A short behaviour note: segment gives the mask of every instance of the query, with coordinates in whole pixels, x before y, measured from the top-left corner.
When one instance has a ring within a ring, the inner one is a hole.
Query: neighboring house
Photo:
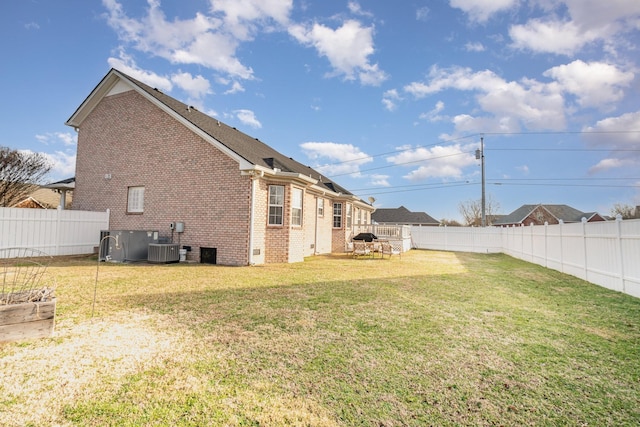
[[[63,209],[67,209],[71,207],[71,197],[75,188],[75,177],[73,177],[45,185],[44,188],[50,189],[54,191],[59,194],[59,206]]]
[[[73,209],[99,211],[110,210],[110,229],[115,230],[138,230],[159,231],[160,236],[191,248],[186,259],[200,261],[203,254],[207,262],[229,265],[240,265],[303,261],[305,256],[345,251],[354,224],[368,224],[373,207],[311,168],[281,154],[269,146],[113,68],[88,96],[66,123],[78,131],[78,139]],[[177,221],[185,228],[179,233],[169,226]]]
[[[589,222],[604,221],[607,219],[595,212],[582,212],[567,205],[557,205],[540,204],[536,205],[524,205],[514,211],[508,215],[503,216],[493,223],[494,226],[529,225],[543,225],[545,222],[549,224],[558,224],[561,220],[565,223],[570,223],[581,222],[583,217]]]
[[[11,206],[15,208],[24,208],[47,209],[56,209],[61,205],[63,209],[71,207],[71,197],[62,198],[60,192],[48,185],[42,186],[38,186],[34,185],[33,188],[25,198]]]
[[[438,226],[440,222],[423,212],[412,212],[403,206],[398,207],[400,208],[378,208],[371,216],[372,222],[383,225],[413,225]]]

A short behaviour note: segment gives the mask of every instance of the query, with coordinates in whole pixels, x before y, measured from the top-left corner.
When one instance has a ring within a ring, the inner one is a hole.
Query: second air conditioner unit
[[[158,263],[168,263],[179,262],[179,244],[149,244],[148,251],[148,261]]]

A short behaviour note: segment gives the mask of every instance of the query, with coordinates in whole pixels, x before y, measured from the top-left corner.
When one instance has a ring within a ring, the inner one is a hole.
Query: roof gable
[[[111,69],[91,93],[67,121],[67,125],[77,128],[99,102],[103,98],[112,94],[124,92],[129,88],[136,91],[160,108],[238,162],[241,170],[256,170],[275,173],[284,172],[282,176],[290,178],[295,177],[326,191],[337,193],[341,195],[355,197],[348,191],[311,168],[298,162],[293,159],[282,154],[258,139],[250,136],[182,102],[115,69]]]
[[[561,220],[566,223],[575,222],[580,222],[583,217],[591,218],[595,213],[590,214],[584,213],[570,206],[562,204],[543,204],[533,205],[529,205],[523,205],[511,213],[494,222],[494,225],[515,224],[520,224],[535,211],[538,209],[543,209],[559,221]]]

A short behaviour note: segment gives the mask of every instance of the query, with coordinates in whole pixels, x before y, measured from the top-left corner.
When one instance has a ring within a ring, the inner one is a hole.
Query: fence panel
[[[27,247],[39,250],[53,256],[62,255],[90,254],[98,244],[100,232],[109,228],[109,212],[96,212],[50,209],[34,209],[0,208],[0,248],[21,247]]]
[[[412,235],[415,246],[422,249],[474,252],[499,252],[569,274],[610,289],[640,297],[640,220],[618,220],[604,222],[564,224],[537,226],[494,228],[458,227],[412,227]]]
[[[619,234],[620,238],[619,243],[621,256],[619,260],[620,264],[622,288],[624,292],[635,296],[640,297],[640,220],[635,220],[631,221],[619,221]]]

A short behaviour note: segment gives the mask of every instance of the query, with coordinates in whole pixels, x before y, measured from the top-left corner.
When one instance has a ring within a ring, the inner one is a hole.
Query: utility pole
[[[481,194],[481,226],[484,227],[486,226],[486,216],[485,211],[486,213],[485,194],[485,166],[484,147],[483,136],[480,139],[480,149],[476,150],[476,159],[481,160],[481,187],[482,185]]]

